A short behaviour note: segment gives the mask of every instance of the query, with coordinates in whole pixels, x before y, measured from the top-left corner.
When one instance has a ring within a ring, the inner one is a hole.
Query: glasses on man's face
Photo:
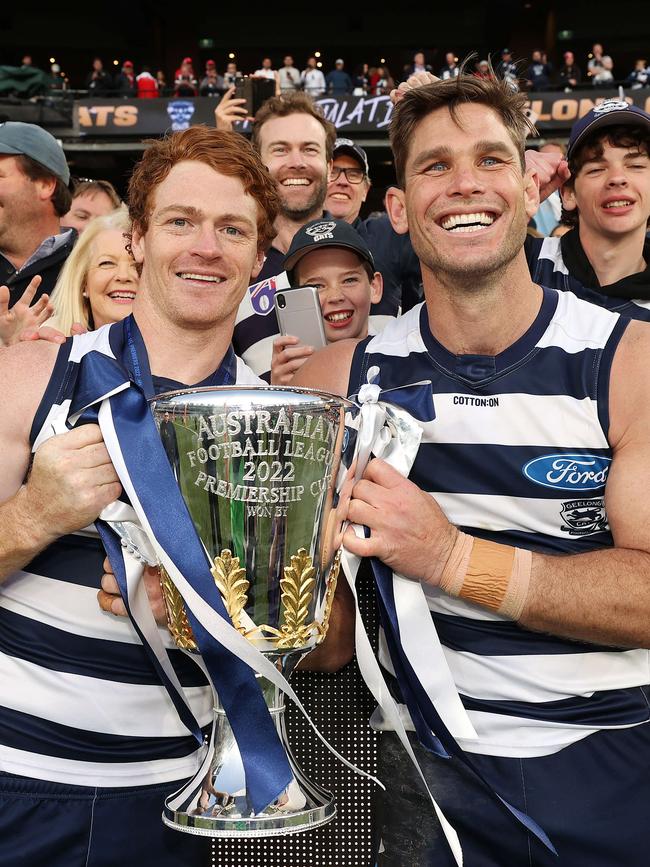
[[[351,184],[358,184],[362,182],[365,176],[365,172],[359,168],[345,168],[334,166],[331,168],[330,181],[337,181],[341,174],[344,174],[347,181]]]

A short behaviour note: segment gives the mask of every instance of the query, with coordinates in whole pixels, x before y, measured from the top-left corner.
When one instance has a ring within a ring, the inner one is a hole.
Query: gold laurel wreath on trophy
[[[291,566],[284,566],[284,576],[280,581],[282,613],[282,622],[279,629],[263,624],[247,630],[241,623],[241,616],[248,600],[248,589],[251,583],[247,580],[245,568],[240,567],[239,557],[233,557],[230,549],[224,549],[214,558],[211,573],[223,598],[225,606],[235,628],[248,639],[258,636],[270,639],[278,649],[301,649],[315,631],[322,641],[327,632],[340,566],[340,550],[335,556],[328,578],[322,624],[315,621],[306,623],[313,594],[316,571],[312,558],[303,547],[290,557]],[[183,599],[166,570],[160,566],[160,581],[166,605],[169,631],[178,647],[196,653],[198,649],[187,615]]]

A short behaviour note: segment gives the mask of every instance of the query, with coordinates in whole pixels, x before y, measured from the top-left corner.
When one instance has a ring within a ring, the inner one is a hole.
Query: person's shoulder
[[[331,344],[320,350],[308,359],[297,372],[291,384],[297,387],[308,387],[320,389],[331,393],[346,396],[352,362],[359,340],[351,339]]]
[[[612,364],[609,393],[610,405],[610,442],[615,446],[624,444],[631,434],[634,439],[634,431],[638,431],[640,436],[647,440],[647,432],[650,421],[650,380],[647,375],[648,359],[650,355],[650,323],[638,320],[629,320],[616,349]]]
[[[45,392],[61,346],[43,340],[22,342],[0,350],[0,383],[2,383],[3,397],[8,412],[2,414],[9,418],[14,417],[14,426],[28,429]]]
[[[20,342],[11,346],[0,349],[0,369],[4,388],[14,382],[19,383],[26,382],[34,378],[49,377],[61,346],[45,340],[37,340]]]
[[[650,356],[650,322],[631,319],[627,324],[618,348],[619,361],[622,366],[633,369],[638,367],[643,369],[645,381],[650,381],[647,375],[647,367]]]

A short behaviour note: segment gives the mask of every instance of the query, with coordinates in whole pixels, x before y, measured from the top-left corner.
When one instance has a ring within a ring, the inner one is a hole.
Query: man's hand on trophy
[[[103,610],[118,616],[127,616],[127,611],[119,590],[118,584],[108,557],[106,557],[103,564],[104,572],[101,579],[101,589],[97,595],[99,606]],[[164,599],[160,583],[160,575],[158,567],[145,566],[143,577],[144,584],[152,611],[155,619],[158,624],[163,626],[167,624],[167,617]]]
[[[92,523],[106,506],[113,502],[120,496],[122,489],[102,437],[99,425],[87,424],[50,438],[37,449],[24,492],[31,516],[40,533],[52,540],[85,527]]]
[[[233,125],[236,121],[254,120],[249,116],[246,107],[246,99],[235,98],[235,87],[233,84],[224,94],[215,110],[215,121],[216,129],[222,131],[232,131]]]
[[[349,522],[370,528],[370,538],[358,538],[351,526],[346,531],[343,545],[349,552],[361,557],[377,557],[394,571],[406,577],[435,586],[439,584],[445,564],[453,547],[458,531],[447,519],[435,500],[416,485],[404,477],[383,460],[373,459],[368,465],[362,479],[353,486],[347,510]]]

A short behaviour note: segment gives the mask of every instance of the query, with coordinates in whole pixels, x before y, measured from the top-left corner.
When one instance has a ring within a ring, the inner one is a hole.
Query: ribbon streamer
[[[131,381],[123,365],[117,360],[92,350],[82,357],[68,420],[71,425],[97,420],[129,505],[119,500],[103,511],[97,526],[108,553],[129,615],[185,726],[201,745],[204,737],[170,663],[140,580],[145,562],[163,564],[185,601],[188,617],[204,661],[208,679],[219,696],[239,746],[252,808],[257,814],[276,800],[293,779],[291,768],[256,679],[255,672],[273,682],[295,703],[326,747],[350,769],[379,783],[375,778],[353,765],[330,746],[315,726],[288,682],[268,659],[233,627],[219,592],[211,576],[208,559],[171,470],[146,399],[140,387]],[[173,798],[188,802],[200,786],[211,758],[209,744],[196,776]],[[130,340],[130,328],[138,329],[130,316],[119,333],[133,355],[135,341]],[[111,344],[118,356],[126,351],[112,339]]]
[[[530,817],[503,799],[479,773],[456,742],[456,736],[475,740],[477,735],[457,691],[420,584],[396,573],[376,558],[370,558],[376,588],[380,618],[392,664],[419,740],[424,747],[442,758],[456,758],[463,762],[510,814],[556,855],[556,850],[543,829]],[[432,421],[435,416],[430,381],[382,391],[377,382],[380,368],[372,367],[367,372],[368,382],[360,388],[357,398],[361,406],[355,453],[353,462],[355,482],[361,478],[372,455],[382,458],[407,478],[417,453],[421,438],[421,428],[413,420]],[[372,666],[367,657],[367,637],[357,608],[357,641],[361,641],[362,652],[357,651],[370,680],[366,682],[387,719],[391,724],[423,779],[423,774],[413,753],[396,705],[389,692],[378,665]],[[344,550],[342,561],[348,582],[353,587],[360,560]],[[462,854],[456,833],[447,822],[441,824],[458,865],[462,863]],[[370,535],[369,529],[353,526],[356,535]],[[440,810],[427,786],[436,813],[440,816]]]

